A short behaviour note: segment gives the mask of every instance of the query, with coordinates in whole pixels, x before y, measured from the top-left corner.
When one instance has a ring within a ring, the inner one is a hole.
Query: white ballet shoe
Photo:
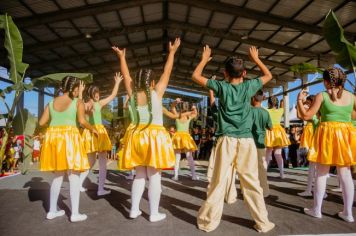
[[[347,222],[352,223],[354,222],[354,218],[351,216],[347,216],[342,213],[344,212],[339,212],[338,215],[340,218]]]
[[[81,187],[80,190],[80,192],[86,192],[87,190],[87,188]]]
[[[304,191],[305,192],[296,193],[300,196],[305,197],[309,197],[313,196],[312,192]]]
[[[111,193],[111,190],[101,190],[97,192],[97,194],[98,196],[102,196],[107,195]]]
[[[46,216],[46,219],[50,219],[49,220],[65,215],[65,211],[63,210],[58,210],[60,211],[52,212],[48,212]]]
[[[139,210],[137,211],[132,211],[131,209],[130,214],[130,216],[129,217],[133,219],[134,219],[141,215],[142,213],[143,212]]]
[[[71,215],[70,220],[70,221],[74,223],[74,222],[78,222],[85,221],[87,219],[87,215],[85,214],[77,214],[75,215]]]
[[[314,210],[306,208],[304,208],[304,213],[315,218],[320,218],[318,219],[322,218],[322,215],[320,213],[318,214],[315,213]]]
[[[341,188],[333,188],[335,189],[331,189],[331,191],[336,192],[340,192],[341,194],[342,190]]]
[[[162,213],[157,213],[159,214],[152,215],[151,214],[149,218],[150,222],[157,222],[165,219],[166,218],[166,214]]]
[[[328,195],[325,191],[324,197],[323,195],[323,199],[325,199],[329,196]]]
[[[134,176],[133,175],[130,175],[125,177],[127,180],[133,180],[134,178]]]
[[[170,179],[173,179],[171,180],[178,181],[178,177],[176,176],[175,176]]]

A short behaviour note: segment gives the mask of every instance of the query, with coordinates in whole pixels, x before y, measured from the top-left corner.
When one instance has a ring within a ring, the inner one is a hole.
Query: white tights
[[[80,215],[79,214],[79,208],[80,190],[79,188],[80,184],[79,177],[79,173],[77,172],[72,171],[68,171],[68,175],[70,186],[71,211],[72,218],[74,216]],[[52,182],[50,190],[50,207],[49,211],[50,213],[54,213],[58,212],[57,206],[60,189],[62,185],[63,179],[65,172],[63,171],[57,171],[59,172],[55,172],[55,177]]]
[[[312,192],[313,184],[314,181],[316,176],[315,177],[316,171],[316,163],[314,162],[309,162],[308,177],[307,187],[306,192],[310,193]]]
[[[350,169],[350,167],[337,167],[337,171],[341,186],[344,205],[342,214],[349,217],[352,217],[352,207],[354,199],[354,186]],[[328,175],[330,167],[328,165],[316,164],[316,177],[314,193],[314,205],[313,210],[316,215],[321,215],[321,211],[322,203],[325,192],[326,186],[326,182]]]
[[[105,152],[98,152],[99,166],[99,177],[98,192],[100,192],[104,191],[104,187],[105,179],[106,179],[107,169],[106,165],[107,159],[106,157],[107,153]],[[90,169],[94,166],[96,159],[96,153],[89,153],[88,156],[89,163],[90,167]],[[83,184],[85,179],[88,175],[89,174],[89,170],[86,171],[81,173],[80,176],[80,184],[81,188],[83,188]]]
[[[186,157],[188,161],[188,165],[189,164],[193,180],[194,179],[196,179],[195,164],[194,159],[192,153],[193,152],[186,152]],[[179,170],[181,157],[181,153],[179,152],[175,152],[176,161],[174,169],[174,178],[176,178],[177,179],[179,174]]]
[[[280,173],[280,177],[283,178],[284,178],[284,166],[282,154],[282,149],[280,148],[276,148],[278,149],[274,149],[274,154]],[[273,148],[267,148],[266,150],[266,154],[267,166],[268,166],[270,161],[272,160],[272,156]]]
[[[136,175],[132,185],[131,200],[132,204],[131,208],[131,212],[138,212],[140,211],[139,207],[140,203],[145,187],[145,182],[148,177],[149,183],[148,190],[148,194],[150,210],[150,215],[158,215],[159,204],[161,195],[161,176],[160,172],[156,169],[152,167],[137,166],[136,169]]]

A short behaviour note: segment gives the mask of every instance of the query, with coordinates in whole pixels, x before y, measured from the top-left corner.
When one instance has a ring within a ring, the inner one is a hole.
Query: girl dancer
[[[281,118],[284,112],[283,103],[281,100],[280,108],[278,110],[278,98],[271,96],[268,100],[268,111],[270,115],[272,122],[273,128],[270,130],[266,130],[266,139],[265,139],[267,150],[266,148],[266,153],[267,165],[268,167],[269,162],[272,158],[272,153],[274,150],[274,155],[278,165],[280,172],[280,176],[283,180],[284,176],[283,165],[282,148],[291,145],[284,128],[280,124]]]
[[[187,111],[188,103],[182,102],[177,105],[181,105],[181,109],[178,115],[176,111],[174,106],[173,109],[173,113],[177,116],[175,120],[176,122],[176,131],[172,138],[173,146],[175,153],[176,160],[174,170],[174,176],[172,179],[176,181],[178,180],[180,159],[181,159],[181,153],[185,153],[189,164],[192,176],[192,180],[198,180],[195,170],[195,165],[192,153],[198,149],[194,141],[189,132],[189,128],[191,120],[196,118],[198,114],[196,107],[192,105],[192,111],[190,112]]]
[[[319,122],[317,115],[314,115],[311,120],[308,120],[303,132],[301,139],[300,148],[303,148],[309,151],[313,143],[314,130],[315,130]],[[297,194],[300,196],[312,196],[312,187],[315,176],[315,173],[316,163],[312,162],[309,162],[308,179],[307,185],[307,189],[303,192]],[[315,95],[311,95],[306,98],[306,99],[304,103],[304,108],[309,109],[310,108],[315,99]],[[297,112],[298,118],[300,118],[300,111],[298,107]]]
[[[314,205],[312,209],[305,208],[304,212],[313,217],[322,218],[321,210],[323,198],[325,192],[327,176],[331,165],[336,165],[339,178],[341,184],[344,206],[343,211],[338,213],[339,217],[348,222],[355,222],[352,213],[352,208],[354,197],[354,186],[350,170],[350,166],[356,164],[356,141],[355,137],[356,133],[351,123],[352,113],[356,108],[356,103],[355,96],[351,93],[344,90],[344,85],[346,78],[345,72],[338,68],[332,68],[324,71],[323,75],[324,85],[328,91],[319,93],[316,97],[314,102],[308,110],[304,109],[305,90],[298,95],[298,107],[301,117],[305,120],[310,120],[319,110],[321,115],[321,122],[317,128],[314,135],[313,144],[309,151],[308,158],[310,162],[316,162],[316,178],[314,192]]]
[[[79,93],[82,93],[84,87],[76,77],[67,76],[62,81],[60,90],[63,94],[53,100],[47,105],[43,114],[39,121],[39,125],[43,127],[46,123],[50,122],[46,132],[41,152],[40,163],[40,167],[41,171],[50,171],[54,172],[56,176],[53,180],[50,190],[50,208],[46,218],[50,220],[65,214],[64,210],[57,210],[57,203],[63,179],[64,174],[67,173],[69,178],[72,213],[70,218],[71,222],[76,222],[85,220],[88,216],[79,213],[80,181],[79,172],[84,171],[89,169],[88,159],[84,147],[81,136],[77,127],[76,119],[84,127],[97,135],[97,131],[85,119],[85,110],[83,102],[77,99]]]
[[[130,99],[129,105],[134,113],[135,119],[135,125],[128,128],[126,135],[122,167],[126,169],[136,168],[136,175],[132,185],[130,218],[136,218],[142,214],[139,207],[140,201],[145,188],[145,179],[149,179],[148,193],[150,209],[150,214],[149,221],[156,222],[165,219],[166,215],[158,212],[161,193],[161,180],[160,169],[174,167],[175,159],[171,138],[163,125],[162,102],[162,98],[168,84],[174,61],[174,56],[180,44],[180,40],[178,37],[173,44],[169,43],[169,53],[164,71],[154,89],[150,89],[151,75],[152,71],[147,69],[140,69],[133,81],[130,75],[125,56],[125,49],[113,48],[119,58],[120,62],[121,71],[124,77],[124,83]]]
[[[98,87],[93,85],[88,88],[87,93],[87,97],[89,98],[88,107],[91,107],[87,112],[89,119],[89,123],[95,127],[99,134],[98,136],[93,136],[87,128],[83,132],[83,137],[85,145],[86,151],[88,154],[89,163],[91,169],[94,165],[96,160],[96,156],[98,155],[99,163],[99,181],[97,195],[100,196],[110,194],[111,190],[105,190],[104,185],[107,171],[106,167],[107,157],[107,152],[111,151],[112,147],[110,139],[107,132],[105,128],[102,124],[101,109],[106,105],[110,103],[117,96],[118,90],[120,83],[123,79],[121,75],[116,73],[114,77],[115,81],[115,84],[113,89],[111,95],[104,99],[100,99],[100,92]],[[81,188],[82,193],[87,190],[83,186],[84,179],[88,176],[89,170],[88,170],[80,174]]]

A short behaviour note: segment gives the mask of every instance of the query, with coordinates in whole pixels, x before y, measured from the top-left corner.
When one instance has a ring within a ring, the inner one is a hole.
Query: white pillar
[[[289,127],[290,125],[289,118],[290,120],[289,113],[289,94],[285,92],[288,90],[288,83],[284,83],[283,85],[283,89],[284,95],[283,93],[284,109],[284,127]]]

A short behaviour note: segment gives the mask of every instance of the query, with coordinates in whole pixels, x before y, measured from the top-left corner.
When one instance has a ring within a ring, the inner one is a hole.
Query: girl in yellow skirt
[[[355,137],[356,133],[351,122],[352,114],[356,109],[356,97],[351,93],[344,90],[344,85],[346,78],[345,72],[338,68],[332,68],[324,71],[323,75],[324,83],[327,91],[319,93],[316,97],[310,109],[306,110],[303,105],[306,94],[303,90],[298,96],[298,106],[301,116],[304,120],[310,120],[319,110],[321,115],[321,122],[315,131],[313,143],[308,155],[308,161],[316,163],[316,178],[314,192],[314,206],[310,209],[305,208],[304,212],[309,215],[318,218],[322,218],[321,210],[322,202],[326,187],[326,182],[330,166],[337,166],[337,172],[341,185],[344,204],[344,210],[338,213],[339,217],[348,222],[355,222],[352,213],[352,207],[354,199],[354,186],[351,175],[350,166],[356,165],[356,141]]]
[[[313,142],[314,132],[319,122],[317,115],[314,115],[311,120],[308,120],[306,125],[304,128],[301,138],[300,148],[304,148],[308,152],[311,148],[313,144]],[[312,188],[315,177],[316,163],[314,162],[309,162],[308,175],[307,188],[304,192],[298,193],[299,196],[307,197],[312,196]],[[309,109],[314,101],[315,99],[315,95],[311,95],[306,98],[304,105],[305,109]],[[298,118],[300,118],[301,120],[299,108],[297,111]]]
[[[126,133],[122,163],[122,168],[129,169],[135,168],[136,175],[132,185],[130,218],[136,218],[142,214],[140,210],[139,206],[145,187],[145,182],[148,177],[149,180],[148,193],[150,212],[149,220],[152,222],[160,221],[166,218],[165,214],[159,212],[159,204],[161,193],[161,177],[160,170],[164,168],[170,168],[174,166],[175,162],[174,152],[172,142],[169,134],[163,126],[162,98],[168,84],[174,61],[174,56],[180,44],[180,40],[178,37],[173,44],[169,43],[169,52],[163,73],[160,78],[158,83],[151,90],[151,70],[145,69],[139,70],[136,77],[132,81],[128,68],[125,56],[125,49],[113,48],[119,58],[120,62],[121,71],[124,77],[125,87],[130,98],[129,106],[131,107],[135,117],[135,125],[129,127]]]
[[[100,92],[98,87],[93,85],[88,88],[87,92],[87,96],[89,100],[86,104],[87,106],[87,113],[89,123],[95,127],[99,134],[98,136],[94,136],[89,130],[85,129],[82,134],[84,141],[86,151],[88,155],[89,163],[91,168],[94,166],[97,155],[99,160],[99,181],[97,195],[100,196],[110,194],[111,190],[105,190],[104,185],[106,177],[107,170],[106,166],[107,162],[107,152],[112,150],[112,145],[106,129],[102,124],[101,109],[115,99],[117,95],[120,83],[123,79],[121,75],[116,73],[114,77],[115,81],[115,84],[113,89],[111,95],[104,99],[100,99]],[[83,172],[80,177],[81,181],[81,192],[87,191],[83,186],[84,179],[88,176],[89,170]]]
[[[39,121],[39,125],[42,126],[49,122],[49,126],[47,129],[41,151],[40,164],[41,171],[52,171],[57,176],[53,179],[50,190],[50,208],[47,214],[47,219],[53,219],[65,214],[64,210],[57,210],[57,206],[58,198],[63,180],[63,175],[67,172],[70,185],[70,192],[72,211],[70,219],[73,222],[84,221],[88,216],[79,213],[80,182],[79,173],[89,169],[88,159],[86,154],[81,136],[77,127],[77,119],[81,125],[93,133],[97,135],[97,131],[85,119],[85,110],[83,102],[77,99],[79,93],[82,93],[84,87],[76,77],[67,76],[62,81],[60,90],[63,94],[53,100],[47,105],[43,114]]]
[[[196,118],[198,114],[196,107],[192,105],[192,110],[188,112],[189,103],[184,102],[184,103],[178,100],[179,103],[176,102],[172,103],[172,113],[174,115],[169,117],[176,120],[176,131],[172,138],[176,161],[175,163],[173,180],[178,181],[179,169],[180,161],[181,157],[181,153],[185,153],[189,164],[192,176],[192,180],[198,180],[195,170],[195,165],[192,153],[198,149],[194,141],[189,132],[189,128],[191,120]],[[178,114],[175,107],[178,104],[181,108]]]
[[[290,142],[288,138],[284,128],[280,124],[281,118],[285,111],[283,107],[283,101],[281,101],[279,110],[278,107],[279,102],[277,97],[271,96],[268,100],[268,107],[267,111],[269,112],[272,122],[273,128],[270,130],[266,130],[266,134],[265,143],[267,148],[266,151],[266,159],[268,163],[272,158],[272,153],[274,150],[274,155],[278,166],[280,171],[280,176],[283,180],[284,176],[284,172],[283,170],[284,166],[282,154],[282,148],[290,145]]]

